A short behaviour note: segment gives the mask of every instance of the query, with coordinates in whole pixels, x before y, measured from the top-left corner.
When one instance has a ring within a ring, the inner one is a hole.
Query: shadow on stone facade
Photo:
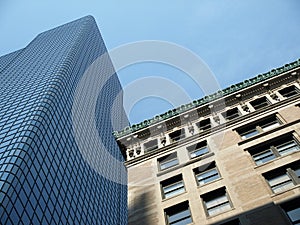
[[[158,220],[157,216],[156,207],[154,200],[155,196],[153,190],[152,192],[150,187],[144,186],[146,187],[142,187],[144,190],[142,194],[136,197],[135,198],[133,203],[129,206],[128,211],[128,224],[131,225],[135,225],[139,224],[144,225],[151,225],[158,224]]]

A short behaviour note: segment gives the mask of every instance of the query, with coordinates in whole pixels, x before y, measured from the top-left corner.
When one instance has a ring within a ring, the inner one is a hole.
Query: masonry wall
[[[264,177],[264,173],[300,160],[300,151],[295,152],[279,157],[261,165],[256,165],[248,150],[261,144],[267,143],[285,134],[291,134],[296,140],[300,142],[300,118],[299,97],[279,102],[240,117],[236,121],[227,123],[226,126],[203,135],[199,134],[189,135],[183,140],[164,147],[152,154],[144,155],[138,158],[127,161],[128,175],[129,182],[128,189],[129,224],[167,224],[166,220],[165,209],[184,201],[188,200],[193,224],[222,224],[233,219],[238,218],[241,224],[246,225],[258,224],[269,225],[291,224],[280,206],[285,202],[300,196],[299,184],[285,191],[274,194]],[[208,216],[203,201],[200,196],[225,186],[232,207],[231,210],[212,216]],[[280,126],[244,140],[238,132],[237,129],[271,115],[276,115],[282,122]],[[185,188],[185,192],[170,198],[163,199],[161,181],[182,173]],[[221,178],[202,186],[198,185],[193,171],[200,166],[208,165],[212,162],[216,162]],[[210,152],[202,156],[191,159],[187,147],[206,139]],[[160,171],[158,165],[158,159],[176,151],[179,164],[166,170]]]

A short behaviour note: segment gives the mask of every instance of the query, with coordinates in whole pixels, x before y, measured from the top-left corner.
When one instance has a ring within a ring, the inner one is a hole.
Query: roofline
[[[266,80],[292,70],[300,66],[300,58],[298,60],[277,68],[265,73],[257,75],[257,76],[232,85],[222,90],[220,90],[210,95],[205,96],[202,98],[180,106],[176,108],[170,110],[162,114],[156,116],[150,119],[144,120],[143,122],[126,127],[120,131],[114,131],[113,134],[116,139],[120,138],[126,135],[140,130],[149,126],[168,119],[192,109],[203,105],[221,98],[222,97],[226,96]]]

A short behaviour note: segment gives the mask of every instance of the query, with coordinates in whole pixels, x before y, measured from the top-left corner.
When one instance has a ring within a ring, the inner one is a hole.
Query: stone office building
[[[128,171],[129,186],[128,190],[129,224],[178,224],[269,225],[300,224],[300,76],[300,60],[270,71],[178,108],[156,117],[114,133],[119,145],[127,158],[126,164]]]

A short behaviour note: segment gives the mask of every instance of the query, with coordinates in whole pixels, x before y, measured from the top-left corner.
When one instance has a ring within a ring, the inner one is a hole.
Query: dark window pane
[[[269,105],[269,103],[266,98],[267,97],[264,97],[260,98],[250,102],[250,103],[253,107],[255,110],[262,108],[268,105]]]
[[[174,166],[178,164],[178,160],[176,159],[172,159],[174,160],[169,160],[171,161],[161,163],[160,166],[161,170],[169,168]]]
[[[297,95],[299,93],[298,89],[294,86],[289,86],[291,87],[287,87],[281,90],[279,90],[279,92],[282,96],[287,98]]]
[[[202,173],[197,175],[197,179],[200,185],[202,185],[208,183],[217,179],[221,177],[220,176],[216,168],[213,169],[208,171],[206,171]]]
[[[277,146],[276,147],[278,151],[281,155],[290,154],[288,153],[294,152],[299,150],[299,145],[293,140],[290,141],[285,143]]]
[[[245,139],[253,136],[259,133],[257,129],[256,131],[255,127],[254,129],[250,130],[240,134],[243,140],[244,139]]]
[[[269,150],[253,155],[253,158],[257,165],[260,165],[269,161],[270,161],[275,158],[275,156],[273,152],[269,149]]]
[[[194,158],[205,154],[209,152],[208,148],[206,147],[198,149],[195,150],[190,152],[191,159],[192,158]]]
[[[175,196],[184,192],[185,192],[183,181],[180,181],[180,182],[169,185],[170,186],[163,187],[164,196],[165,198],[169,198]]]
[[[188,202],[184,202],[177,205],[171,207],[165,210],[166,215],[168,222],[168,224],[177,225],[185,225],[193,222],[191,216],[191,214],[189,208]]]

